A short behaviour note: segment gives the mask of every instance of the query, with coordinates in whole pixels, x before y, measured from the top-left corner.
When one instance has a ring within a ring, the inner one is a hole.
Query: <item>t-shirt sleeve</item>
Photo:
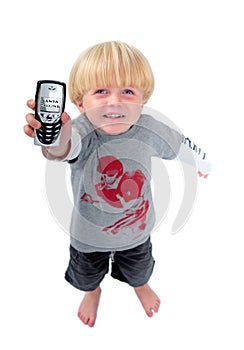
[[[191,165],[195,167],[199,175],[206,177],[210,173],[212,166],[205,152],[188,138],[183,135],[180,131],[166,124],[147,115],[144,115],[142,119],[142,124],[146,131],[143,137],[144,142],[148,143],[154,150],[156,156],[169,160],[176,159],[185,163]]]
[[[77,130],[73,127],[72,130],[71,142],[71,146],[70,150],[68,154],[64,160],[65,161],[71,161],[77,158],[79,155],[81,151],[81,139],[80,135]]]
[[[183,136],[181,146],[179,150],[179,152],[177,156],[178,160],[182,161],[187,164],[194,166],[195,166],[198,173],[201,176],[207,177],[211,171],[212,169],[212,165],[206,153],[202,148],[198,146],[187,137]]]
[[[163,159],[167,159],[170,160],[176,158],[180,148],[182,141],[182,134],[176,130],[162,122],[153,118],[153,117],[147,115],[143,115],[141,119],[141,126],[143,127],[142,134],[142,138],[143,142],[147,143],[155,152],[155,156],[159,157]]]

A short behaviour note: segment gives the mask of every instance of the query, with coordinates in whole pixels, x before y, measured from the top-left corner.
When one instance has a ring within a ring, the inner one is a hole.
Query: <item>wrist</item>
[[[42,147],[42,152],[45,158],[46,158],[49,160],[61,160],[65,158],[68,154],[70,150],[71,145],[71,141],[69,141],[66,145],[62,146],[57,146],[51,147],[53,146]]]

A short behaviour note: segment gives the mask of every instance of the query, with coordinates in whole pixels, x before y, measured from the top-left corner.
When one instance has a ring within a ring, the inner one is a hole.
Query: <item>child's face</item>
[[[141,91],[137,89],[129,87],[110,87],[108,88],[99,88],[90,90],[84,94],[82,103],[77,105],[81,113],[85,113],[87,117],[94,127],[99,129],[106,133],[115,135],[123,133],[129,130],[130,127],[136,123],[140,116],[143,106],[143,96]]]

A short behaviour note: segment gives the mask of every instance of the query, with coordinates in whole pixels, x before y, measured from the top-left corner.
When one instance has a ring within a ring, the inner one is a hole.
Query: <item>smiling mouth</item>
[[[109,119],[118,119],[126,117],[124,116],[126,115],[116,114],[107,114],[102,116]]]

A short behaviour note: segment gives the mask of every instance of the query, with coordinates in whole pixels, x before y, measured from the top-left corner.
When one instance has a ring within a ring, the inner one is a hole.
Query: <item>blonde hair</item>
[[[69,94],[71,102],[76,103],[81,103],[83,98],[84,93],[91,89],[96,88],[111,87],[115,85],[119,87],[133,87],[139,89],[143,95],[143,103],[146,103],[152,94],[154,87],[154,77],[150,66],[147,60],[141,52],[132,46],[122,42],[112,41],[96,45],[90,48],[79,56],[74,65],[71,71],[69,81]]]

